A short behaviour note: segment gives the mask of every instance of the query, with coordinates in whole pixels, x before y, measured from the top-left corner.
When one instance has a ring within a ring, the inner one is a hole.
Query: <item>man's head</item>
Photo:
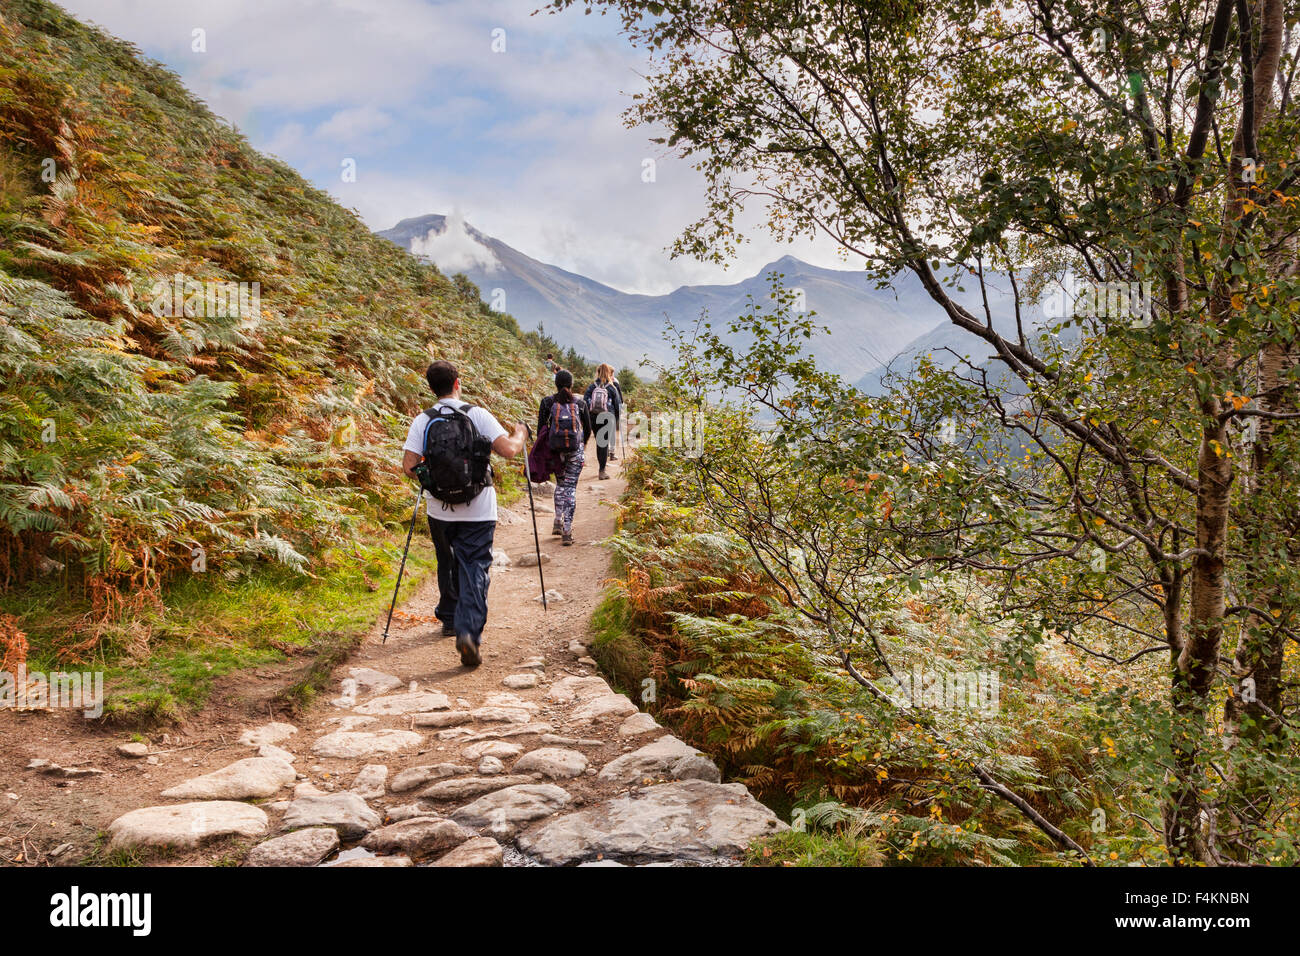
[[[451,363],[444,360],[433,362],[427,369],[426,376],[429,385],[435,396],[440,399],[452,396],[459,391],[459,374],[457,368]]]
[[[547,361],[552,361],[554,357],[552,353],[548,353],[546,357]]]

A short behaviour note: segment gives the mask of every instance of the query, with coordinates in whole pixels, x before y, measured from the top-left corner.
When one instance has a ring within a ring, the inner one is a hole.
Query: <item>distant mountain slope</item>
[[[410,492],[396,466],[409,417],[430,400],[422,373],[433,355],[459,362],[469,396],[505,418],[526,419],[547,384],[534,354],[450,279],[385,241],[282,162],[260,154],[185,89],[176,76],[127,44],[79,22],[45,0],[5,0],[0,6],[0,589],[21,583],[39,567],[66,566],[66,579],[106,614],[127,599],[141,602],[203,554],[206,567],[230,576],[262,557],[305,569],[327,546],[352,546],[360,527]],[[241,284],[251,294],[233,303],[223,291]]]
[[[746,312],[748,296],[761,303],[768,301],[769,286],[766,276],[775,271],[785,286],[803,290],[805,304],[829,332],[810,343],[822,366],[853,381],[882,365],[945,317],[911,275],[899,276],[894,289],[881,289],[862,271],[823,269],[788,255],[764,267],[752,276],[733,284],[685,286],[661,296],[633,295],[531,258],[506,244],[445,215],[426,215],[405,220],[377,234],[411,251],[439,261],[448,272],[463,272],[478,286],[485,301],[495,300],[527,329],[542,324],[549,334],[591,358],[635,365],[645,356],[661,362],[672,356],[662,334],[668,320],[679,327],[692,328],[704,309],[718,325]],[[971,288],[957,297],[971,308],[981,308],[977,294]],[[994,303],[1000,317],[1010,308]]]
[[[904,346],[887,361],[872,369],[855,382],[856,388],[870,395],[880,395],[889,390],[889,383],[907,377],[921,358],[926,357],[938,368],[952,369],[967,359],[971,364],[988,369],[998,365],[998,377],[1002,388],[1017,392],[1020,386],[1008,377],[1009,373],[995,357],[993,347],[977,336],[953,324],[946,318]],[[989,312],[995,331],[1013,341],[1018,333],[1014,312],[1009,293],[998,288],[998,278],[990,281],[991,289],[1001,294],[991,299]],[[1026,337],[1033,340],[1049,325],[1039,305],[1022,306],[1022,318]],[[1068,329],[1052,337],[1056,342],[1066,343],[1077,340],[1078,330]],[[976,308],[967,300],[964,304],[977,316],[984,317],[983,307]]]
[[[665,348],[657,330],[618,320],[626,313],[629,301],[642,297],[630,296],[595,281],[539,261],[454,219],[453,226],[467,235],[469,241],[481,247],[476,259],[459,245],[449,258],[425,254],[431,236],[447,236],[448,216],[428,215],[401,221],[394,227],[376,234],[432,261],[443,260],[447,272],[462,272],[478,286],[484,301],[514,316],[525,330],[542,325],[556,340],[597,361],[611,360],[623,364],[636,364],[644,353],[662,354]]]
[[[855,383],[858,389],[870,395],[879,395],[888,390],[884,381],[891,375],[895,378],[907,376],[920,358],[927,357],[937,366],[943,368],[953,368],[965,357],[978,366],[986,364],[993,354],[992,348],[981,339],[945,319],[933,328],[908,343],[886,362],[874,368]],[[1009,317],[999,316],[995,321],[995,328],[1001,333],[1015,335],[1015,324]]]

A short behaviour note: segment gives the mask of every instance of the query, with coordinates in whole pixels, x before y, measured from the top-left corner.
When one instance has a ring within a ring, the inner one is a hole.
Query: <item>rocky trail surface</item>
[[[573,547],[550,537],[550,496],[543,489],[537,499],[546,586],[555,600],[543,611],[536,566],[520,566],[534,554],[526,502],[500,517],[480,668],[466,670],[432,615],[438,592],[432,577],[401,609],[386,644],[380,644],[381,620],[355,655],[334,672],[336,693],[293,720],[248,724],[200,759],[161,762],[143,743],[118,748],[109,775],[140,776],[129,789],[133,808],[106,798],[100,812],[109,855],[167,848],[164,859],[212,863],[212,847],[227,847],[223,862],[260,866],[714,865],[735,862],[751,841],[786,827],[739,784],[724,784],[713,761],[673,736],[602,679],[587,651],[588,626],[609,569],[609,552],[599,543],[613,531],[612,501],[623,489],[619,478],[600,482],[590,466],[581,481]],[[28,777],[49,776],[52,763],[35,757],[24,770]],[[96,816],[95,799],[82,796],[83,815]]]

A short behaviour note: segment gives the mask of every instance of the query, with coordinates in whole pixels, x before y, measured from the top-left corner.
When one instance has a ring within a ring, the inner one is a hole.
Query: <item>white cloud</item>
[[[457,209],[447,216],[444,230],[440,233],[431,229],[423,239],[417,238],[412,242],[411,250],[414,254],[428,257],[444,272],[450,274],[467,271],[477,267],[489,273],[495,272],[499,263],[489,248],[479,242],[467,231],[464,217]]]
[[[393,126],[393,118],[382,110],[367,106],[339,110],[317,128],[314,135],[321,140],[341,140],[346,141],[354,138],[372,136]]]
[[[649,142],[652,130],[625,128],[620,114],[641,87],[645,56],[614,34],[613,18],[585,17],[578,11],[532,16],[538,0],[383,0],[59,0],[74,15],[97,22],[170,65],[196,94],[247,134],[254,144],[302,170],[378,230],[405,218],[460,209],[473,226],[533,256],[630,292],[662,293],[683,284],[737,280],[788,251],[822,265],[841,266],[829,244],[778,245],[759,229],[733,269],[667,257],[665,247],[705,210],[702,178],[688,165]],[[460,234],[428,238],[434,261],[489,255],[460,229]],[[341,156],[360,158],[356,183],[340,183],[337,171]],[[641,162],[647,157],[657,160],[657,181],[641,182]],[[191,30],[207,30],[207,53],[191,52]],[[506,52],[492,53],[492,29],[505,30]]]

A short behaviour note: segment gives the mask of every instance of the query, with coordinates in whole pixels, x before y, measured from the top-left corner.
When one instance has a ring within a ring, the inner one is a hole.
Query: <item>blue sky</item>
[[[379,230],[425,212],[460,213],[471,224],[538,258],[630,292],[661,293],[687,283],[740,280],[787,252],[826,266],[843,267],[826,247],[785,247],[759,238],[730,269],[669,257],[664,247],[703,210],[703,181],[690,166],[649,141],[654,130],[625,128],[621,114],[642,82],[647,60],[619,35],[615,19],[577,10],[532,16],[539,0],[63,0],[66,10],[131,42],[175,71],[216,112],[240,128],[257,148],[281,157]],[[356,160],[356,182],[342,181],[343,160]],[[655,160],[655,182],[642,182],[644,160]]]

